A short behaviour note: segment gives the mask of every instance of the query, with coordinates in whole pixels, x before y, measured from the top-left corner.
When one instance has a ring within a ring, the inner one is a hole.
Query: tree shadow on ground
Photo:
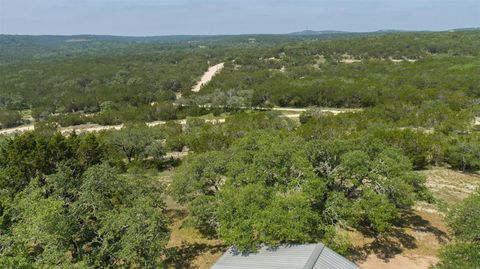
[[[437,240],[441,243],[444,243],[448,241],[448,235],[443,231],[431,225],[429,221],[424,219],[420,216],[411,211],[407,212],[403,212],[399,220],[389,232],[381,235],[376,234],[369,230],[359,230],[365,238],[370,238],[374,240],[366,245],[352,248],[353,256],[353,260],[356,262],[365,261],[370,254],[374,254],[379,258],[387,262],[391,259],[400,254],[406,249],[413,249],[418,248],[415,237],[405,232],[406,228],[409,228],[415,231],[430,233],[436,236]]]
[[[222,253],[226,251],[227,247],[223,245],[210,245],[197,243],[189,244],[184,243],[180,246],[168,248],[166,251],[165,266],[167,268],[188,268],[192,269],[199,268],[192,264],[195,259],[203,253],[210,252],[211,254]]]
[[[419,232],[430,233],[436,236],[436,239],[441,243],[445,243],[449,241],[449,237],[447,233],[431,225],[429,221],[424,219],[420,216],[413,212],[409,211],[402,214],[402,217],[396,225],[400,227],[408,228],[407,227]]]
[[[393,258],[397,255],[403,252],[404,249],[413,249],[417,247],[417,245],[413,236],[407,234],[399,228],[393,228],[388,234],[384,234],[380,236],[373,237],[373,241],[362,246],[353,248],[353,260],[357,262],[366,260],[369,255],[373,253],[379,258],[385,261],[388,261]]]

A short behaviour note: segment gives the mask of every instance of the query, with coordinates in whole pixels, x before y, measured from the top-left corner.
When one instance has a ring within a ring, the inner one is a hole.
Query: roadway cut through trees
[[[207,70],[201,78],[200,80],[192,89],[193,92],[199,92],[203,86],[207,84],[212,80],[214,76],[220,72],[224,67],[224,63],[219,63],[219,64],[212,66]]]

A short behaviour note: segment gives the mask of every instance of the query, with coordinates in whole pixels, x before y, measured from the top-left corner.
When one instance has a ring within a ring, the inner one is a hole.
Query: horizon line
[[[471,27],[450,28],[439,30],[430,30],[426,29],[420,30],[391,29],[381,29],[369,31],[358,31],[336,30],[310,30],[306,29],[304,30],[285,33],[229,33],[207,34],[169,34],[147,35],[127,35],[105,34],[89,34],[85,33],[79,34],[49,34],[45,33],[39,34],[17,33],[0,33],[0,35],[9,36],[58,36],[62,37],[75,36],[98,36],[121,37],[135,37],[139,38],[160,37],[178,37],[182,36],[189,37],[204,37],[227,36],[242,36],[255,35],[276,36],[296,34],[306,32],[317,33],[321,34],[321,32],[336,34],[342,34],[340,33],[351,34],[373,33],[384,32],[397,32],[401,33],[424,32],[443,32],[463,30],[480,30],[480,26],[473,26]]]

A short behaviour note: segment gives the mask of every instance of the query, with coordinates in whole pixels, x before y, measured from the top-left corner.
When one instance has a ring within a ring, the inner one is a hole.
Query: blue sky
[[[381,29],[424,30],[443,30],[457,28],[480,26],[480,0],[276,0],[110,0],[0,0],[0,33],[17,34],[99,34],[143,36],[181,34],[231,34],[254,33],[285,33],[307,29],[320,30],[370,31]]]

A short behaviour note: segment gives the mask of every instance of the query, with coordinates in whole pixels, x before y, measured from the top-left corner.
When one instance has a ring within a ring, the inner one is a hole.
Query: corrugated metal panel
[[[342,256],[330,249],[326,247],[325,247],[319,257],[313,269],[360,269],[360,267],[359,267]]]
[[[265,247],[260,249],[258,253],[248,254],[249,255],[236,254],[230,250],[226,253],[213,265],[212,269],[303,269],[318,244],[310,244],[308,245],[301,245],[280,247],[274,250],[270,250]]]
[[[236,253],[230,249],[215,263],[211,269],[361,269],[359,267],[342,256],[321,244],[309,244],[307,245],[283,246],[273,250],[263,247],[256,253],[245,255],[240,253]]]
[[[304,269],[312,269],[316,263],[323,250],[326,247],[322,244],[317,244],[317,245],[313,251],[312,252],[308,260],[304,266]]]

